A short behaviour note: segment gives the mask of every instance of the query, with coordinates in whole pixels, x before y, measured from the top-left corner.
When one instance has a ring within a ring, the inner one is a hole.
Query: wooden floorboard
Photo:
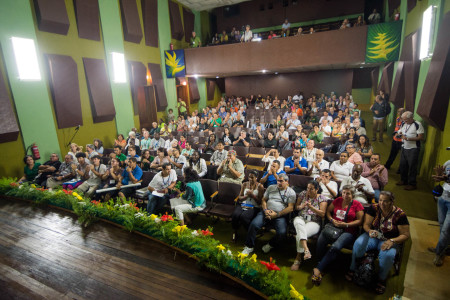
[[[224,276],[198,268],[195,261],[179,254],[175,257],[173,249],[139,235],[130,233],[107,223],[97,223],[88,228],[81,227],[73,215],[52,209],[31,207],[29,203],[0,199],[0,290],[2,299],[228,299],[259,299],[256,295]]]

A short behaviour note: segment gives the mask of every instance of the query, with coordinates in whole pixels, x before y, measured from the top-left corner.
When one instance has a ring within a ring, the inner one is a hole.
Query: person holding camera
[[[405,212],[400,208],[394,205],[394,194],[388,191],[382,191],[380,194],[379,203],[371,205],[365,215],[363,228],[365,232],[356,240],[353,246],[351,267],[346,276],[347,280],[352,281],[353,279],[357,264],[356,261],[364,256],[366,252],[373,250],[379,250],[379,267],[378,280],[375,291],[379,294],[383,294],[386,288],[386,279],[390,270],[394,263],[394,261],[399,245],[403,243],[409,239],[410,235],[409,223]]]

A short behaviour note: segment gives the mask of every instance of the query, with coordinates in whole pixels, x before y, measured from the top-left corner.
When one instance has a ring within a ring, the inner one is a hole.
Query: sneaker
[[[242,254],[246,254],[248,255],[254,251],[254,248],[252,248],[245,246],[242,252]]]
[[[444,259],[444,255],[435,255],[435,257],[433,261],[433,264],[437,267],[439,267],[443,265]]]
[[[265,253],[267,253],[271,251],[272,248],[273,250],[273,248],[269,243],[267,244],[262,247],[262,251]]]

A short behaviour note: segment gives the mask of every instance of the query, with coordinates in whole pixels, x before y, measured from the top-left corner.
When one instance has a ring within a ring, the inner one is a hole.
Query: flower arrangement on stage
[[[159,216],[155,215],[149,215],[132,201],[112,200],[108,202],[92,201],[76,191],[56,190],[50,191],[27,184],[18,185],[13,178],[2,178],[0,182],[0,195],[27,199],[38,205],[51,205],[71,210],[76,214],[81,225],[88,226],[93,222],[102,219],[121,225],[127,230],[142,233],[191,254],[200,264],[218,272],[225,272],[243,281],[272,299],[305,299],[290,283],[287,272],[284,268],[280,269],[271,258],[269,262],[258,260],[256,253],[250,256],[240,253],[233,253],[227,245],[223,245],[213,237],[213,228],[210,227],[196,230],[180,225],[178,220],[168,213]]]

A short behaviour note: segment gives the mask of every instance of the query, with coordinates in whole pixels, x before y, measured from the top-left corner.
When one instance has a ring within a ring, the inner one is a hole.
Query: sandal
[[[386,285],[384,281],[379,281],[376,286],[375,290],[378,295],[380,295],[384,294],[386,289]]]
[[[349,270],[346,274],[345,277],[347,281],[352,282],[354,277],[354,271]]]
[[[312,278],[312,282],[314,285],[319,286],[321,284],[322,278],[322,274],[316,275],[315,276],[314,272],[313,270]]]
[[[299,260],[294,260],[294,262],[291,267],[291,269],[290,267],[291,271],[295,271],[299,270],[299,265],[300,267],[301,261]]]
[[[305,250],[304,255],[304,260],[307,260],[311,258],[312,256],[310,251],[309,250]]]

